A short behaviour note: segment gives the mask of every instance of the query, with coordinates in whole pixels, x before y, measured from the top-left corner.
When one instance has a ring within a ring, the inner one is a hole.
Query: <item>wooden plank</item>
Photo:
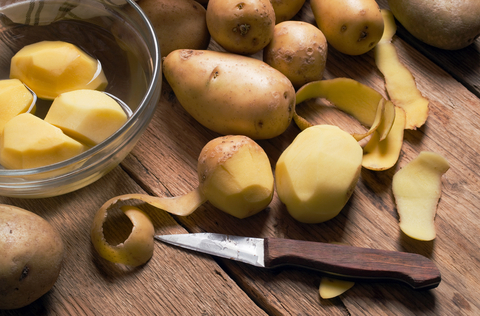
[[[42,199],[16,199],[0,197],[0,203],[25,208],[47,219],[60,233],[65,243],[66,251],[63,267],[60,275],[52,290],[38,300],[26,307],[12,311],[0,310],[0,315],[170,315],[265,315],[210,256],[182,252],[161,243],[155,243],[154,255],[148,263],[137,268],[129,268],[111,263],[99,257],[91,243],[89,233],[94,214],[107,198],[120,194],[143,191],[118,167],[106,176],[90,186],[73,193],[54,198]],[[173,218],[166,213],[145,205],[138,205],[151,217],[157,234],[186,233],[185,229],[178,225]],[[120,216],[113,210],[105,226],[106,235],[109,231],[113,242],[116,238],[119,243],[125,239],[131,226],[125,216]],[[127,234],[117,234],[123,231]]]
[[[226,270],[264,310],[273,315],[332,313],[336,315],[352,314],[407,315],[475,314],[480,312],[480,303],[475,291],[479,286],[479,221],[476,215],[479,210],[479,181],[475,175],[480,163],[477,153],[480,149],[477,139],[480,135],[478,123],[480,100],[457,81],[398,36],[394,41],[401,59],[412,72],[422,93],[431,101],[429,118],[425,126],[415,131],[407,131],[399,163],[393,168],[384,172],[362,171],[361,179],[352,198],[339,216],[325,223],[312,225],[301,224],[291,218],[277,196],[266,210],[250,218],[239,220],[217,210],[208,203],[202,206],[192,215],[177,219],[191,232],[206,231],[238,235],[268,237],[267,236],[343,243],[358,246],[420,253],[434,260],[442,272],[443,280],[438,288],[430,291],[413,291],[402,284],[372,283],[360,283],[339,298],[332,300],[321,300],[317,293],[321,275],[314,272],[291,269],[268,271],[225,260],[218,260]],[[196,173],[196,159],[203,145],[209,140],[218,135],[202,127],[190,117],[172,95],[167,83],[164,88],[158,111],[144,138],[123,165],[131,175],[142,174],[136,179],[152,193],[162,195],[166,192],[175,196],[186,193],[198,184]],[[443,195],[439,205],[436,221],[438,236],[434,242],[420,242],[412,240],[401,233],[398,227],[398,219],[391,190],[391,180],[395,172],[423,150],[431,150],[444,155],[452,166],[443,179]],[[330,49],[325,78],[350,77],[370,86],[385,95],[383,76],[377,70],[371,53],[360,56],[346,56]],[[343,114],[332,111],[318,115],[318,102],[307,102],[299,107],[299,111],[317,123],[336,124],[347,130],[356,128]],[[285,133],[274,139],[258,142],[267,152],[274,166],[280,154],[300,131],[293,123]],[[307,4],[301,14],[302,20],[313,21]],[[168,170],[177,170],[175,174],[168,177]],[[152,145],[156,145],[157,151],[151,152]]]

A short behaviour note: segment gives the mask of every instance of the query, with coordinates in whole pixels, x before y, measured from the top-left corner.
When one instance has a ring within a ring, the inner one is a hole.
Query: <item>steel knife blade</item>
[[[437,287],[441,280],[441,273],[433,262],[424,256],[413,253],[357,247],[337,244],[277,238],[254,238],[212,233],[193,233],[191,234],[156,235],[155,239],[172,245],[224,258],[238,261],[259,267],[273,268],[285,265],[292,265],[317,270],[330,276],[357,281],[362,280],[390,280],[403,282],[415,289],[429,289]]]

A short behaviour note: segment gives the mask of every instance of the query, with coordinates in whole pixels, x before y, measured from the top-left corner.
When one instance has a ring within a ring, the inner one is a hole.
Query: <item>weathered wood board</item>
[[[406,132],[400,159],[394,168],[381,172],[363,170],[360,181],[349,203],[335,219],[321,224],[301,224],[292,219],[276,195],[267,209],[250,218],[240,220],[223,213],[207,203],[188,217],[174,217],[148,206],[140,205],[153,217],[156,230],[161,233],[212,232],[258,237],[270,236],[306,240],[343,243],[355,246],[414,252],[430,257],[442,272],[442,281],[438,288],[427,291],[415,291],[402,284],[388,283],[359,283],[338,298],[325,301],[319,297],[318,288],[322,275],[316,272],[290,268],[265,270],[156,243],[153,259],[140,269],[125,269],[108,263],[97,256],[89,241],[89,228],[95,212],[107,199],[120,194],[141,192],[161,196],[180,196],[197,187],[196,160],[203,146],[210,140],[219,135],[201,126],[182,107],[165,81],[157,110],[147,130],[135,148],[119,167],[97,182],[76,192],[55,198],[32,200],[23,200],[0,197],[0,203],[10,204],[29,209],[43,216],[59,229],[66,242],[67,252],[64,268],[53,290],[29,307],[15,311],[0,311],[0,315],[19,315],[27,313],[39,315],[95,315],[116,313],[120,315],[430,315],[480,315],[480,299],[477,294],[480,285],[480,181],[478,177],[480,141],[480,39],[465,50],[454,52],[440,51],[419,43],[400,28],[393,42],[403,63],[410,69],[422,94],[431,101],[428,122],[420,129]],[[431,242],[414,241],[400,232],[391,186],[392,176],[423,149],[444,155],[452,167],[442,178],[443,193],[436,216],[437,238]],[[376,68],[372,54],[352,57],[343,55],[330,48],[325,78],[349,77],[368,85],[386,96],[383,77]],[[335,124],[349,131],[363,128],[343,114],[335,111],[319,111],[320,103],[314,100],[299,105],[298,112],[319,124]],[[268,154],[273,168],[281,153],[300,131],[293,122],[287,131],[275,139],[258,141]],[[296,18],[315,24],[308,1]],[[123,228],[126,224],[120,220],[111,224],[113,228]],[[378,0],[382,8],[388,8],[385,0]],[[219,49],[212,41],[211,49]]]

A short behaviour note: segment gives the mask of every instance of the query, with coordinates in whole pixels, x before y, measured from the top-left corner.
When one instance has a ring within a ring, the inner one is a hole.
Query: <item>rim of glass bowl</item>
[[[130,142],[132,138],[140,137],[142,129],[145,129],[151,119],[160,95],[161,83],[159,74],[161,67],[160,49],[154,28],[149,20],[137,4],[131,0],[125,0],[127,4],[133,7],[139,16],[141,23],[143,23],[147,31],[144,35],[146,39],[146,45],[151,55],[152,77],[145,94],[138,107],[126,123],[112,135],[99,144],[76,156],[58,163],[36,168],[24,169],[0,169],[0,178],[6,178],[13,177],[22,179],[22,181],[9,183],[7,184],[0,180],[0,188],[20,189],[24,187],[36,186],[40,183],[47,185],[50,182],[54,183],[60,181],[66,182],[81,173],[91,172],[86,174],[85,179],[99,170],[95,170],[100,167],[104,168],[105,160],[109,160],[124,148]],[[88,160],[95,156],[104,152],[109,146],[118,145],[99,159],[95,159],[93,163],[88,163]],[[56,175],[54,171],[59,171],[70,166],[82,163],[83,160],[83,164],[79,167],[67,172],[60,172]],[[141,127],[138,118],[146,115],[147,122]],[[41,177],[40,174],[53,174],[53,176]],[[155,102],[155,105],[148,107],[151,102]],[[33,176],[38,176],[31,179],[27,179]]]

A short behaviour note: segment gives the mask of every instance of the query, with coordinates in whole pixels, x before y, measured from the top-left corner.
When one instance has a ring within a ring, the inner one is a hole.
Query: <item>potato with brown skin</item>
[[[273,31],[275,24],[275,13],[272,5],[269,0],[247,0],[243,1],[233,0],[210,0],[207,7],[206,18],[207,26],[212,38],[227,51],[230,52],[245,55],[250,55],[260,51],[269,43],[273,36]]]
[[[206,144],[199,155],[197,169],[200,185],[200,190],[210,203],[221,210],[238,218],[244,218],[254,215],[267,207],[273,198],[274,188],[274,179],[269,159],[262,147],[248,137],[240,135],[229,135],[216,138]]]
[[[161,56],[164,57],[174,50],[186,48],[195,49],[206,49],[210,41],[210,36],[206,24],[206,10],[199,2],[192,0],[139,0],[138,4],[150,20],[155,31],[160,45]]]
[[[64,245],[60,235],[45,219],[29,211],[17,207],[0,204],[0,309],[17,309],[32,303],[50,290],[56,281],[61,269],[64,253]]]
[[[383,18],[378,5],[375,0],[311,0],[311,7],[318,26],[325,36],[330,46],[345,54],[352,55],[360,55],[365,53],[374,48],[381,38],[383,34],[384,26]]]
[[[275,26],[273,39],[265,48],[263,52],[263,60],[269,65],[283,73],[292,83],[296,90],[308,82],[321,80],[325,69],[328,49],[326,38],[322,32],[316,27],[309,23],[298,21],[286,21],[280,23]]]
[[[178,100],[185,110],[202,125],[222,135],[237,134],[244,135],[254,139],[267,139],[275,137],[283,133],[291,123],[295,107],[295,91],[289,79],[280,72],[264,62],[254,58],[230,53],[202,50],[177,50],[168,55],[164,60],[163,65],[164,76],[173,90]]]
[[[275,18],[276,16],[275,23],[277,24],[281,22],[286,21],[291,19],[300,11],[304,4],[306,0],[270,0],[271,3],[275,12]]]

